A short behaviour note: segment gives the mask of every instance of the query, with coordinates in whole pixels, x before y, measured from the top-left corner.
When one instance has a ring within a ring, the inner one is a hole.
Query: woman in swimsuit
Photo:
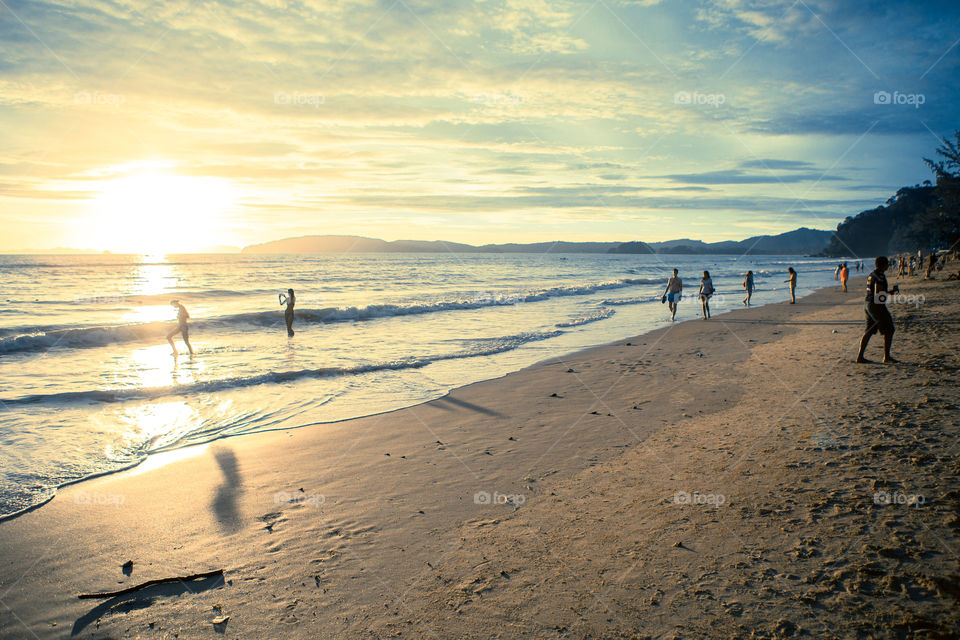
[[[291,337],[295,334],[292,328],[294,319],[294,307],[296,299],[295,296],[294,291],[291,287],[285,296],[283,293],[279,294],[280,305],[286,304],[286,308],[284,312],[284,317],[287,329],[288,337]]]

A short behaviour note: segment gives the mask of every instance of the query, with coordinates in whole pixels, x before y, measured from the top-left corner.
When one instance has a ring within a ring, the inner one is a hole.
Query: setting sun
[[[189,251],[218,244],[222,235],[223,214],[233,201],[233,190],[228,181],[216,178],[178,175],[161,169],[149,168],[105,181],[92,201],[88,242],[90,246],[105,250],[130,253],[172,253]]]

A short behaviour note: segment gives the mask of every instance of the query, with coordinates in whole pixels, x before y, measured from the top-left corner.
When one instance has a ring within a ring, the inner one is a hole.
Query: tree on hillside
[[[847,217],[838,227],[822,255],[835,257],[850,256],[864,258],[903,251],[912,251],[926,243],[918,244],[912,237],[908,238],[908,233],[918,216],[932,207],[935,200],[935,187],[916,185],[912,187],[903,187],[883,205],[860,213],[854,217]]]
[[[960,129],[954,132],[954,142],[944,138],[942,145],[935,151],[940,160],[923,159],[936,176],[935,203],[917,216],[908,234],[920,246],[925,246],[929,249],[957,248],[960,243]]]

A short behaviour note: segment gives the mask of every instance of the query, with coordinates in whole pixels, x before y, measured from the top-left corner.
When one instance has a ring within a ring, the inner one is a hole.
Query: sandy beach
[[[360,419],[240,437],[154,456],[135,469],[65,487],[51,503],[0,525],[0,638],[776,638],[955,638],[960,625],[960,471],[956,452],[960,425],[960,283],[900,281],[905,294],[923,295],[922,304],[894,304],[896,364],[853,364],[863,323],[862,278],[854,278],[846,295],[831,287],[799,300],[689,321],[462,388],[436,401]],[[109,599],[78,599],[79,594],[121,590],[151,580],[221,570],[224,575],[157,585]],[[866,357],[880,359],[880,338],[875,336]]]

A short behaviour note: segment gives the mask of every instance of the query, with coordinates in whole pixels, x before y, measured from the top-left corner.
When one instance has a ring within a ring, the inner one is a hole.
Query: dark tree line
[[[944,139],[942,145],[936,150],[937,160],[923,159],[935,174],[936,184],[925,181],[923,185],[902,188],[883,205],[845,219],[838,227],[823,254],[827,256],[852,256],[864,258],[923,249],[926,254],[933,250],[957,248],[960,241],[960,129],[954,133],[955,140]]]

